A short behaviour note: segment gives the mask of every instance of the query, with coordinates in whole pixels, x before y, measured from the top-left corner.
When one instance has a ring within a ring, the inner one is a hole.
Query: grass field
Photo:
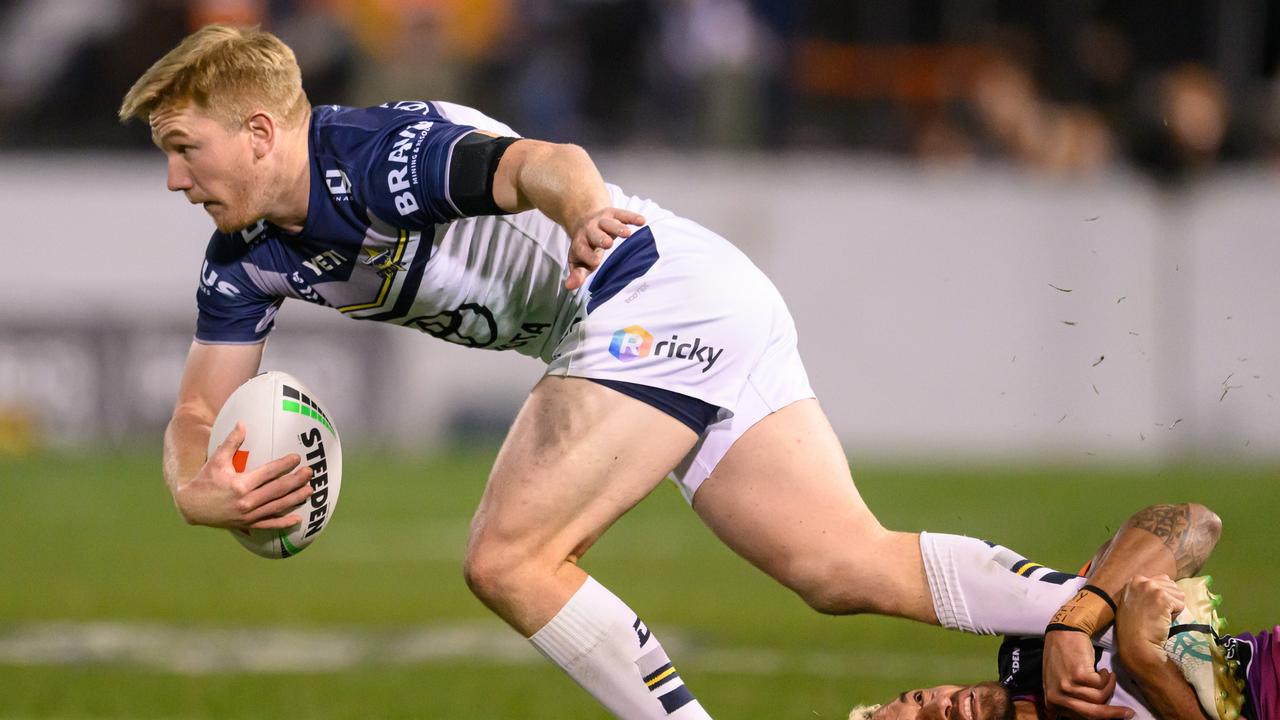
[[[323,539],[299,557],[281,563],[253,557],[222,532],[185,527],[173,510],[158,474],[158,452],[0,459],[0,718],[599,718],[605,713],[473,600],[461,580],[462,547],[469,515],[481,493],[490,453],[464,452],[429,458],[371,455],[348,457],[341,505]],[[724,718],[843,718],[851,705],[925,683],[994,679],[996,642],[888,619],[822,617],[719,545],[667,484],[610,531],[583,561],[587,569],[636,608],[669,648],[689,685],[712,714]],[[856,467],[857,482],[872,508],[889,527],[961,532],[999,541],[1046,565],[1074,569],[1134,510],[1150,502],[1196,500],[1215,508],[1224,519],[1225,535],[1210,566],[1232,629],[1254,629],[1280,621],[1280,578],[1274,553],[1280,498],[1275,489],[1276,468],[1172,467],[1161,469],[998,467],[963,468]]]

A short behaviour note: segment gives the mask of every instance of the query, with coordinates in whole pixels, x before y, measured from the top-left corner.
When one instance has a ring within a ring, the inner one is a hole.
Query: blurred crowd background
[[[1225,162],[1274,163],[1280,156],[1280,0],[901,0],[893,3],[831,0],[0,0],[0,149],[141,146],[149,141],[144,128],[119,126],[114,111],[132,80],[187,33],[209,22],[260,24],[296,48],[312,103],[375,104],[391,99],[437,98],[478,106],[529,136],[579,142],[591,147],[652,147],[783,150],[836,148],[918,159],[928,164],[961,165],[1005,159],[1050,174],[1087,174],[1121,165],[1136,167],[1163,181],[1179,182]]]
[[[1280,459],[1280,338],[1277,334],[1280,206],[1280,0],[0,0],[0,197],[8,211],[0,251],[17,261],[0,264],[0,450],[155,442],[169,417],[190,335],[208,217],[164,189],[164,163],[143,123],[119,124],[115,112],[130,83],[189,32],[210,22],[262,25],[295,48],[313,104],[371,105],[397,99],[447,99],[477,107],[528,136],[583,144],[610,181],[716,230],[745,251],[788,297],[812,379],[840,437],[858,452],[907,457],[1180,458],[1194,452],[1234,458]],[[415,450],[456,439],[499,439],[542,366],[512,354],[477,353],[377,324],[352,324],[326,308],[289,303],[263,364],[305,377],[353,434]],[[31,244],[55,231],[57,246]],[[42,267],[53,252],[61,270]]]

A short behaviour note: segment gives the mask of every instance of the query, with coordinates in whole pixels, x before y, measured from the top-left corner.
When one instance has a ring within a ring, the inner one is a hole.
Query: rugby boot
[[[1182,579],[1176,583],[1185,596],[1185,608],[1175,619],[1164,647],[1169,658],[1178,663],[1183,675],[1194,690],[1202,709],[1210,720],[1238,720],[1245,701],[1244,685],[1237,677],[1237,661],[1226,657],[1221,640],[1226,628],[1226,621],[1217,613],[1222,597],[1210,591],[1211,576]]]

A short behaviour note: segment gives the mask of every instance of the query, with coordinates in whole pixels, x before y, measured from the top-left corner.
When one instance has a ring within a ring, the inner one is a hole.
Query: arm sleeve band
[[[1075,630],[1083,632],[1091,637],[1100,635],[1114,622],[1115,614],[1111,600],[1106,593],[1095,587],[1086,585],[1079,590],[1076,595],[1062,605],[1050,621],[1045,633],[1058,630]]]
[[[1117,606],[1113,599],[1103,589],[1091,584],[1087,584],[1081,589],[1091,592],[1104,600],[1111,610],[1113,614],[1117,612]]]
[[[464,216],[498,215],[509,214],[497,205],[493,198],[494,178],[500,161],[506,149],[521,138],[507,137],[496,138],[474,131],[457,142],[451,160],[449,174],[450,195],[454,203]]]

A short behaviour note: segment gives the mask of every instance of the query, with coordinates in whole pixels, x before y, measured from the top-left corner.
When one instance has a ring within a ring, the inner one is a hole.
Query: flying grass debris
[[[1078,323],[1075,321],[1062,320],[1061,322],[1069,326],[1076,326]]]
[[[1230,380],[1234,375],[1234,373],[1230,373],[1222,382],[1223,391],[1219,399],[1220,404],[1224,400],[1226,396],[1231,389],[1238,389],[1242,387],[1242,385],[1230,385],[1228,384]]]
[[[1096,385],[1097,384],[1091,384],[1094,392],[1095,392],[1095,395],[1100,395],[1099,391]]]
[[[1178,418],[1171,424],[1170,424],[1169,428],[1171,429],[1174,427],[1184,419],[1182,418]]]
[[[1100,357],[1093,363],[1092,363],[1091,367],[1096,367],[1100,364],[1102,363],[1105,358],[1105,355],[1100,355]]]
[[[1122,296],[1117,299],[1116,304],[1118,304],[1127,299],[1127,296]]]
[[[1058,420],[1058,424],[1060,424],[1067,418],[1067,414],[1065,414]]]
[[[1057,286],[1051,283],[1048,283],[1049,287],[1050,287],[1061,292],[1068,293],[1072,292],[1072,289],[1068,289]]]

